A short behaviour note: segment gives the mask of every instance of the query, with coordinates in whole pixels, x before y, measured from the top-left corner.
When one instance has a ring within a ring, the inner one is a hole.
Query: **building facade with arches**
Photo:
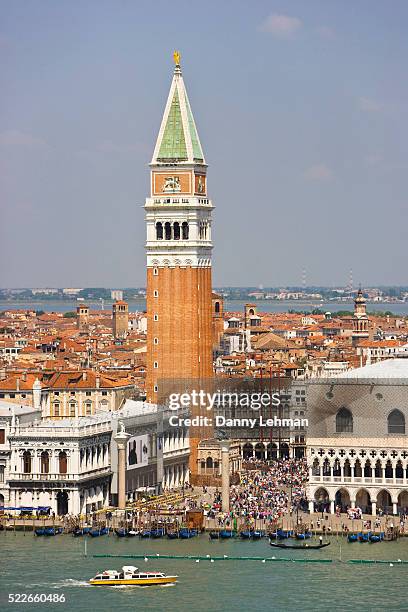
[[[309,471],[308,494],[310,511],[335,512],[336,508],[345,511],[349,508],[358,507],[365,513],[374,515],[379,511],[395,515],[408,512],[408,359],[392,359],[346,372],[336,378],[314,380],[309,382],[307,394],[309,421],[309,428],[307,440],[307,455]]]
[[[16,420],[8,426],[6,433],[10,454],[6,477],[8,486],[8,499],[4,499],[4,506],[21,507],[49,507],[51,512],[59,516],[70,514],[85,514],[109,505],[111,473],[110,453],[111,427],[109,416],[103,415],[96,417],[58,421],[36,421],[29,424],[21,424]]]
[[[121,410],[74,419],[41,419],[41,411],[35,411],[30,407],[20,407],[0,401],[0,507],[29,508],[48,507],[56,516],[86,514],[117,503],[118,461],[117,445],[114,436],[121,423],[130,439],[138,441],[138,455],[134,465],[127,464],[125,479],[127,500],[137,499],[138,492],[150,489],[157,491],[179,488],[190,481],[189,459],[190,449],[188,430],[184,427],[169,427],[169,416],[174,413],[140,401],[127,400]]]

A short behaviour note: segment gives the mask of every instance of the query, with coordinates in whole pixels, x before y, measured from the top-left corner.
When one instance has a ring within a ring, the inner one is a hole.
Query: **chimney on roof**
[[[87,372],[85,371],[83,371],[82,376],[83,380],[86,381],[87,379]]]
[[[96,388],[99,389],[100,387],[100,377],[98,376],[96,376]]]
[[[21,376],[23,382],[26,382],[27,378],[27,373],[25,370],[22,374],[22,378]]]
[[[20,379],[18,378],[16,378],[16,391],[19,392],[20,390]]]

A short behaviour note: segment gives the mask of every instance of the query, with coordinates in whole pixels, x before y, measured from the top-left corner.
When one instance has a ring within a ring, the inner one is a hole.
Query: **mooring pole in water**
[[[85,534],[84,543],[84,556],[87,557],[87,538]]]

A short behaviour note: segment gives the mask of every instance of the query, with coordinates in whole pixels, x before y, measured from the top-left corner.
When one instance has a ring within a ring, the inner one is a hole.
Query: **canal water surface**
[[[85,539],[66,535],[47,538],[34,536],[30,533],[0,532],[1,585],[0,610],[54,610],[118,612],[130,610],[211,612],[239,610],[263,611],[276,610],[288,611],[319,610],[408,610],[408,567],[397,560],[408,560],[408,538],[396,542],[373,544],[347,543],[341,538],[332,537],[330,546],[325,549],[312,551],[284,551],[270,547],[266,538],[258,542],[234,541],[210,541],[207,534],[185,541],[125,539],[114,536],[86,539],[87,556],[85,556]],[[123,565],[133,565],[148,570],[158,570],[180,576],[176,586],[158,587],[91,587],[86,581],[100,570],[118,569]],[[8,603],[8,594],[64,594],[65,602],[36,604]],[[193,559],[162,559],[158,556],[154,559],[96,558],[96,554],[136,555],[191,555]],[[348,559],[384,559],[392,563],[372,565],[358,565],[347,563]],[[333,563],[312,563],[294,562],[289,559],[332,559]],[[224,555],[228,557],[260,557],[260,560],[209,560]],[[210,557],[196,562],[197,555]],[[261,561],[274,556],[274,561]]]

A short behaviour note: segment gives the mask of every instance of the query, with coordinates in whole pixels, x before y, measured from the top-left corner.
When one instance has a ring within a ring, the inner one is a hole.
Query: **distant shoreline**
[[[292,311],[297,312],[304,311],[310,313],[316,309],[323,312],[353,311],[353,301],[330,302],[318,300],[263,300],[251,300],[260,312],[287,312]],[[6,310],[32,310],[48,312],[70,312],[75,311],[77,306],[85,303],[93,310],[101,310],[101,300],[84,300],[78,301],[74,299],[44,299],[34,300],[0,300],[0,312]],[[368,312],[389,312],[396,316],[408,316],[408,302],[398,302],[391,303],[385,302],[371,302],[367,300]],[[229,312],[243,311],[245,305],[250,300],[242,299],[229,300],[224,299],[224,311]],[[131,312],[146,310],[146,300],[142,298],[137,298],[127,300]],[[110,310],[114,301],[107,299],[103,301],[104,311]]]

